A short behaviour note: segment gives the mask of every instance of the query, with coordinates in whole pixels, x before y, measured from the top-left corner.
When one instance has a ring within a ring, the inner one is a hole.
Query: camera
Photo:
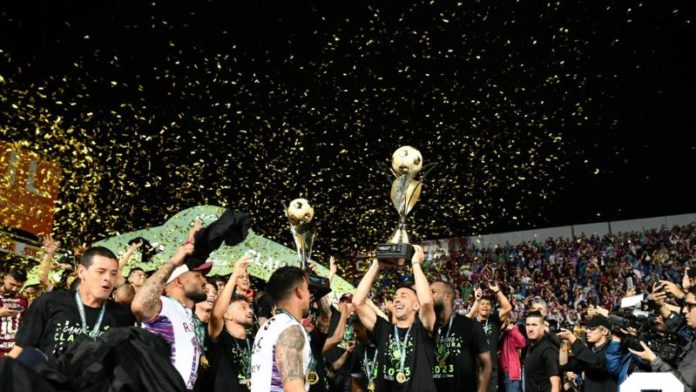
[[[403,259],[405,263],[408,263],[414,255],[415,251],[414,247],[410,244],[406,243],[386,243],[382,244],[378,244],[376,248],[376,256],[377,260],[394,264],[398,264],[398,259]]]
[[[643,310],[637,309],[610,313],[608,317],[610,325],[611,332],[616,335],[621,337],[622,341],[622,345],[637,351],[644,351],[640,343],[642,341],[646,343],[654,353],[668,363],[673,363],[679,356],[682,349],[682,345],[674,331],[662,324],[657,324],[655,316]],[[636,336],[624,334],[621,330],[629,328],[633,328],[637,331]]]

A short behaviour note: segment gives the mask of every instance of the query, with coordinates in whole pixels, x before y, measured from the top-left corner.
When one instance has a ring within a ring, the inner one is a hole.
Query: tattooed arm
[[[288,392],[305,392],[304,384],[305,380],[303,354],[303,349],[306,342],[302,331],[300,325],[293,325],[284,330],[279,336],[275,346],[275,360],[280,373],[284,390]]]
[[[153,319],[159,312],[161,308],[161,302],[160,297],[164,289],[167,280],[175,269],[183,264],[185,257],[193,252],[194,246],[190,243],[180,246],[172,257],[164,264],[150,277],[146,281],[141,289],[136,294],[131,304],[131,310],[139,321],[148,321]]]

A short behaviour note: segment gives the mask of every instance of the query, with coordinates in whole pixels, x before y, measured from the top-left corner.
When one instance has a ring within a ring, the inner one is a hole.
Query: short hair
[[[542,320],[544,320],[544,318],[541,312],[535,311],[531,311],[529,312],[528,312],[525,318],[525,320],[532,317],[539,318]]]
[[[417,293],[415,289],[409,284],[407,283],[405,283],[398,286],[397,287],[395,291],[395,293],[400,289],[407,289],[411,291],[416,295],[417,295]]]
[[[91,247],[86,250],[85,251],[80,258],[80,264],[87,269],[91,266],[92,263],[95,256],[100,256],[104,257],[118,261],[118,259],[112,251],[105,247],[99,246]]]
[[[19,270],[12,270],[6,274],[6,276],[11,277],[15,280],[21,283],[25,282],[27,278],[27,275],[25,271]]]
[[[130,278],[133,273],[137,271],[142,271],[144,274],[145,272],[142,268],[136,267],[131,269],[130,270],[128,274],[127,278]]]
[[[305,272],[300,268],[293,266],[284,266],[275,270],[268,281],[268,292],[274,303],[277,303],[288,298],[296,287],[306,280]]]
[[[446,293],[451,295],[454,298],[456,295],[455,289],[454,289],[453,285],[447,282],[439,280],[440,281],[435,281],[434,283],[442,284],[444,286],[445,290]]]
[[[548,310],[548,305],[545,300],[544,300],[540,297],[536,297],[532,299],[531,304],[540,304],[544,307],[543,308]]]
[[[495,304],[495,301],[493,297],[488,295],[484,296],[482,296],[480,300],[481,301],[485,300],[488,301],[493,305]]]

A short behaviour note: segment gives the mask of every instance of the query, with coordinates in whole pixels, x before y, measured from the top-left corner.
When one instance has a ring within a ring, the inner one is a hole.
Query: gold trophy
[[[418,175],[424,169],[422,155],[418,150],[410,146],[402,146],[393,153],[391,170],[395,177],[392,183],[390,195],[392,203],[399,216],[399,222],[397,227],[386,243],[377,245],[377,260],[393,264],[402,265],[413,256],[413,248],[410,244],[410,238],[407,232],[406,218],[418,201],[421,193],[422,185],[425,176],[436,164],[431,164],[425,167],[425,173]]]
[[[313,273],[309,269],[309,264],[311,261],[312,248],[316,233],[311,222],[314,216],[314,209],[306,199],[299,198],[290,202],[288,206],[284,206],[285,214],[289,221],[291,232],[296,246],[298,258],[302,269],[306,271],[310,290],[314,295],[317,300],[327,294],[331,291],[328,279],[317,275]]]

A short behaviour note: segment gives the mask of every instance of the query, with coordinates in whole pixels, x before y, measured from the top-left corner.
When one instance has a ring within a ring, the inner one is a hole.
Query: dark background
[[[410,144],[421,150],[426,163],[438,162],[411,217],[411,228],[419,240],[551,226],[694,212],[692,192],[696,161],[695,112],[694,9],[691,1],[617,2],[562,1],[557,4],[522,0],[518,2],[265,2],[146,2],[140,1],[2,2],[0,12],[0,136],[59,162],[65,171],[56,227],[57,237],[72,245],[160,223],[179,210],[204,203],[226,205],[252,213],[255,231],[290,245],[291,240],[280,205],[298,196],[308,197],[316,207],[320,253],[351,251],[387,238],[397,218],[388,200],[390,155],[399,145]]]

